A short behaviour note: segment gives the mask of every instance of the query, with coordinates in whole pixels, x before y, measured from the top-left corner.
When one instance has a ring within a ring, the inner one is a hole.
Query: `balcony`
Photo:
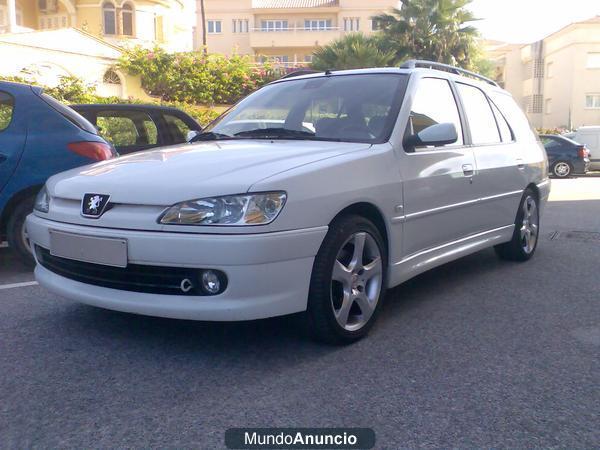
[[[340,37],[343,32],[337,27],[330,27],[326,29],[311,29],[294,27],[296,28],[287,28],[276,30],[266,30],[262,28],[257,28],[251,29],[250,36],[250,44],[252,48],[290,48],[313,47],[320,45],[325,45],[331,41]]]

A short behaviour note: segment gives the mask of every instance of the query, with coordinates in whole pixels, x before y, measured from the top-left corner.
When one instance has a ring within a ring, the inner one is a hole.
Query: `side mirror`
[[[406,137],[403,142],[404,147],[407,152],[413,152],[416,147],[429,146],[440,146],[450,144],[457,141],[458,137],[455,125],[452,123],[439,123],[430,126],[420,131],[419,133]]]
[[[190,143],[197,135],[201,133],[200,131],[194,130],[189,130],[186,136],[186,142]]]

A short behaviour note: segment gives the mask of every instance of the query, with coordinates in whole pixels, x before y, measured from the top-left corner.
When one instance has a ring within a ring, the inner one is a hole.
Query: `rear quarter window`
[[[490,92],[490,97],[493,102],[498,108],[510,126],[514,134],[517,141],[526,141],[535,142],[537,139],[537,134],[533,129],[524,113],[514,100],[510,94],[499,92]]]
[[[8,128],[12,120],[14,108],[14,98],[10,94],[0,91],[0,132]]]

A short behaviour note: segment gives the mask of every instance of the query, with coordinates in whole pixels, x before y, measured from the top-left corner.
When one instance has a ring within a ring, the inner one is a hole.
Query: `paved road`
[[[304,339],[293,317],[237,324],[210,324],[142,317],[97,309],[62,300],[34,285],[0,290],[0,448],[54,447],[69,448],[114,447],[172,447],[223,448],[224,429],[235,426],[362,426],[375,428],[378,448],[530,447],[593,448],[600,444],[600,316],[598,263],[600,256],[598,235],[569,231],[600,232],[600,178],[581,180],[562,180],[554,183],[555,202],[549,204],[543,225],[544,236],[535,259],[525,264],[503,263],[487,250],[427,273],[389,292],[381,318],[369,338],[347,348],[325,347]],[[30,280],[32,276],[16,264],[6,249],[0,249],[0,285]]]

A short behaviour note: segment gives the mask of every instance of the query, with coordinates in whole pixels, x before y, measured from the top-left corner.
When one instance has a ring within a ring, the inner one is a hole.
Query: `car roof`
[[[128,103],[109,103],[105,104],[74,104],[69,106],[76,110],[85,110],[89,111],[94,110],[104,110],[108,109],[113,110],[132,110],[153,111],[184,112],[179,109],[174,107],[161,105]]]
[[[38,95],[42,93],[43,89],[40,87],[23,83],[8,81],[4,81],[0,80],[0,88],[7,90],[28,91],[32,91],[38,94]]]
[[[507,91],[503,89],[492,80],[469,71],[442,64],[432,63],[434,68],[420,66],[412,67],[386,67],[357,69],[335,70],[330,70],[311,73],[301,73],[295,77],[292,73],[272,82],[271,84],[296,80],[316,78],[327,76],[361,75],[366,74],[406,74],[419,73],[423,75],[432,75],[438,78],[444,78],[467,84],[471,84],[487,91],[492,91],[499,92],[510,95]],[[426,60],[421,63],[431,63]],[[455,69],[458,73],[450,72]]]

